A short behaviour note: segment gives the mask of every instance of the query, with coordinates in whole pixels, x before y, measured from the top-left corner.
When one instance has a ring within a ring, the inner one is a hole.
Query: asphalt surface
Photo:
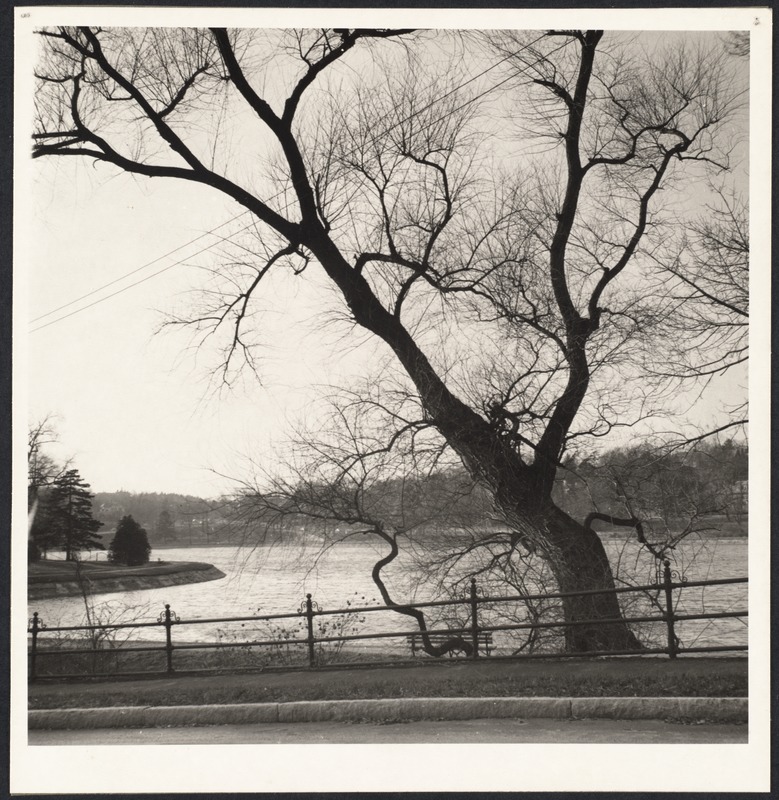
[[[530,718],[526,719],[485,719],[384,723],[303,722],[135,729],[51,730],[30,730],[28,742],[31,746],[165,745],[292,744],[371,744],[396,743],[464,744],[529,743],[648,744],[716,744],[747,743],[748,726],[729,724],[677,724],[656,720],[569,720]]]

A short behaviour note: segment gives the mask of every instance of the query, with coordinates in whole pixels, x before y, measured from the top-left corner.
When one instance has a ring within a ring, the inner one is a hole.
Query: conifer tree
[[[130,514],[122,518],[117,526],[116,533],[109,547],[109,560],[131,566],[143,565],[149,561],[149,555],[151,551],[146,530],[135,521]]]
[[[80,550],[101,550],[105,549],[100,538],[96,535],[103,523],[92,517],[92,500],[94,496],[89,490],[90,486],[85,482],[76,469],[69,469],[57,477],[42,499],[42,507],[36,518],[31,535],[37,546],[44,551],[60,547],[65,551],[66,560],[74,561]]]

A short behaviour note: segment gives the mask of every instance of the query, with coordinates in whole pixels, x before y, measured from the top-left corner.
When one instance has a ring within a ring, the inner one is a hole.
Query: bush
[[[242,647],[231,648],[225,659],[227,666],[234,665],[238,657],[236,650],[243,650],[246,663],[265,666],[301,665],[307,663],[307,624],[305,618],[293,620],[258,619],[256,624],[241,623],[241,630],[233,631],[218,629],[216,633],[218,643],[228,645],[246,642]],[[346,640],[321,641],[322,638],[333,638],[352,635],[360,633],[367,617],[351,610],[352,599],[346,601],[346,612],[342,614],[328,615],[317,614],[314,619],[315,658],[318,666],[347,660],[344,651]],[[258,640],[273,643],[260,646],[251,643]],[[357,605],[365,605],[367,599],[362,595]],[[257,608],[258,617],[262,608]],[[358,597],[354,592],[355,602]]]
[[[121,519],[117,526],[116,532],[109,549],[109,561],[121,563],[130,566],[136,566],[148,563],[151,550],[148,539],[146,530],[135,521],[130,514]]]

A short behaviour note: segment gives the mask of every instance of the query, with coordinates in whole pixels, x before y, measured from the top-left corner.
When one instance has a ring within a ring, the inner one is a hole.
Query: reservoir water
[[[203,547],[157,550],[151,555],[167,561],[192,561],[212,563],[227,577],[208,582],[94,596],[93,612],[102,622],[154,621],[167,603],[181,620],[296,612],[308,593],[325,610],[345,607],[348,601],[354,606],[381,605],[378,592],[371,579],[371,569],[376,560],[387,552],[378,542],[342,543],[323,554],[315,547]],[[673,569],[689,581],[747,576],[747,538],[715,538],[681,545],[673,554]],[[718,619],[681,622],[676,632],[684,646],[747,644],[746,620]],[[734,611],[747,609],[747,584],[683,589],[677,613]],[[611,561],[620,576],[644,584],[656,582],[656,566],[652,558],[634,542],[605,539]],[[394,598],[401,602],[439,599],[424,581],[419,581],[402,557],[384,570],[384,578]],[[37,611],[48,627],[85,623],[85,604],[80,596],[33,601],[28,611]],[[413,622],[389,611],[369,614],[359,632],[378,630],[411,630]],[[216,641],[230,625],[184,625],[175,631],[178,641]],[[154,639],[163,634],[161,629],[147,628],[143,630],[143,639]],[[662,623],[656,635],[662,636]]]

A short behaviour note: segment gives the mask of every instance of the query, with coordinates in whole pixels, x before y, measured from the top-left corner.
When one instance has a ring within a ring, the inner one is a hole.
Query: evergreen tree
[[[117,527],[115,535],[109,547],[109,559],[113,562],[117,562],[132,566],[142,565],[148,562],[151,549],[149,544],[146,530],[135,521],[130,514],[122,518]]]
[[[67,560],[75,560],[78,552],[82,550],[105,549],[100,537],[96,535],[102,523],[92,517],[92,500],[94,495],[89,492],[89,484],[84,481],[76,469],[70,469],[56,477],[50,488],[39,495],[39,508],[31,532],[32,539],[39,549],[44,551],[58,547],[64,549]]]

